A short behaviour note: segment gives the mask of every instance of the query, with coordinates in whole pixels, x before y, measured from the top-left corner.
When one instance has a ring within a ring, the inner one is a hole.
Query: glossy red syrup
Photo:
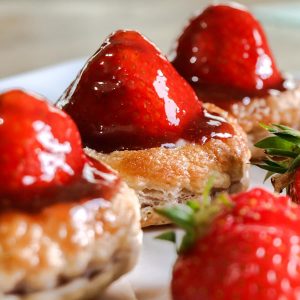
[[[284,81],[276,65],[274,58],[267,41],[264,31],[259,23],[244,7],[234,4],[227,5],[213,5],[208,7],[201,13],[192,19],[179,38],[173,63],[178,72],[191,84],[200,98],[204,101],[212,102],[224,108],[231,106],[227,103],[233,103],[239,101],[247,102],[249,98],[268,95],[271,89],[281,91],[285,90],[284,85]]]
[[[0,200],[0,214],[9,210],[18,210],[25,211],[29,213],[36,213],[45,207],[57,203],[81,203],[92,200],[103,200],[110,201],[119,189],[121,179],[113,172],[100,163],[95,161],[87,161],[84,166],[82,174],[77,174],[72,181],[64,185],[50,186],[45,188],[24,186],[24,190],[5,192],[1,193]]]
[[[199,98],[201,98],[203,102],[208,102],[213,103],[225,110],[229,110],[231,106],[237,103],[241,103],[245,105],[250,104],[252,98],[266,97],[271,95],[275,93],[275,94],[288,90],[285,86],[285,81],[281,81],[277,86],[272,89],[267,89],[257,90],[250,92],[240,90],[233,88],[220,86],[210,85],[202,83],[195,84],[191,83],[191,85],[194,89]]]
[[[91,57],[77,77],[57,103],[57,106],[65,111],[73,118],[79,129],[85,146],[107,153],[117,150],[136,150],[162,146],[172,147],[182,140],[198,143],[204,143],[211,138],[228,138],[234,134],[233,128],[223,119],[218,116],[212,116],[203,110],[202,103],[197,97],[194,91],[152,43],[137,32],[131,31],[117,31],[110,36],[95,54]]]
[[[48,205],[59,202],[73,202],[96,197],[109,200],[118,189],[120,179],[102,164],[98,162],[88,160],[82,151],[80,135],[73,121],[63,112],[47,104],[45,100],[36,95],[19,90],[13,90],[0,95],[0,208],[0,212],[6,211],[10,209],[19,209],[31,212],[37,211]]]

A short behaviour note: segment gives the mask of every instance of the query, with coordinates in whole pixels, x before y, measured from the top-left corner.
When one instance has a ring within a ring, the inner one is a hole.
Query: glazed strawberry
[[[174,143],[181,138],[193,139],[200,132],[198,124],[200,120],[206,118],[200,102],[192,89],[160,52],[157,48],[138,32],[121,30],[110,35],[101,47],[88,61],[78,76],[58,102],[57,106],[70,114],[78,126],[85,145],[99,151],[108,152],[127,149],[139,149],[159,146],[166,143]],[[222,131],[221,127],[214,128],[214,132]],[[205,124],[203,131],[209,126]]]
[[[90,172],[90,177],[93,177],[93,171],[82,150],[80,136],[76,126],[69,116],[57,109],[52,107],[43,99],[36,95],[19,90],[12,90],[0,95],[0,171],[0,180],[1,184],[0,193],[0,211],[5,207],[14,207],[29,208],[55,201],[59,198],[65,199],[84,194],[88,184],[84,184],[87,180],[83,179],[83,172]],[[68,188],[72,184],[72,193]],[[96,167],[101,169],[100,163]]]
[[[300,203],[300,132],[289,127],[276,124],[272,126],[261,125],[272,135],[258,142],[255,146],[264,150],[267,156],[267,158],[261,163],[257,163],[256,165],[261,168],[268,171],[267,177],[270,177],[274,187],[277,192],[282,192],[285,188],[295,203]]]
[[[250,191],[233,196],[230,200],[223,195],[210,203],[205,200],[205,205],[190,201],[189,206],[173,208],[164,208],[158,212],[174,221],[178,225],[186,230],[180,250],[179,256],[174,267],[171,287],[173,300],[225,300],[240,299],[247,300],[258,299],[262,300],[273,299],[298,299],[300,263],[300,245],[299,226],[300,210],[298,206],[292,204],[288,197],[279,197],[261,189],[254,189]],[[175,234],[168,233],[159,237],[175,241]]]
[[[210,6],[191,20],[189,24],[179,38],[176,50],[176,54],[173,64],[180,74],[190,82],[204,99],[212,101],[216,98],[229,96],[234,98],[246,96],[252,96],[269,89],[282,89],[282,85],[283,79],[277,67],[263,30],[258,21],[243,6],[236,4],[220,4]]]

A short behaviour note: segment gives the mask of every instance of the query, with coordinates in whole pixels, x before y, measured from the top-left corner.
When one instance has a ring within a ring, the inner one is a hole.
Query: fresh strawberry
[[[230,196],[235,206],[232,207],[225,226],[231,226],[234,224],[238,225],[239,223],[246,224],[260,224],[266,226],[277,226],[278,219],[279,221],[280,219],[283,227],[294,229],[299,220],[295,219],[294,206],[287,205],[287,198],[284,196],[280,196],[276,197],[268,191],[258,188],[251,190],[245,193]]]
[[[264,32],[258,21],[243,6],[236,4],[219,4],[210,6],[192,19],[178,40],[178,44],[176,50],[176,55],[173,64],[180,74],[189,81],[198,93],[198,95],[204,97],[204,100],[208,100],[212,101],[216,98],[222,97],[224,93],[228,96],[233,97],[249,96],[256,95],[259,91],[271,89],[281,89],[283,80],[281,75],[278,70]]]
[[[261,125],[272,135],[258,142],[255,146],[265,150],[267,157],[263,162],[255,164],[259,167],[268,171],[266,178],[270,177],[274,187],[277,192],[282,192],[285,188],[295,203],[300,203],[300,132],[289,127],[281,125],[275,125],[271,126]]]
[[[0,95],[0,187],[0,202],[8,202],[11,198],[20,203],[23,201],[30,201],[35,191],[57,186],[62,186],[73,180],[76,176],[81,173],[86,160],[82,150],[80,136],[75,124],[64,112],[50,106],[43,99],[36,95],[19,90],[12,90]]]
[[[184,138],[187,132],[201,131],[198,126],[199,120],[204,118],[202,104],[198,99],[193,90],[159,51],[156,47],[140,34],[134,31],[124,31],[120,30],[110,35],[101,47],[88,61],[76,79],[57,103],[58,107],[70,114],[78,126],[85,145],[97,150],[105,152],[128,149],[139,149],[159,146],[166,143],[175,143],[179,138]],[[209,127],[213,123],[206,122],[205,127]],[[218,127],[212,131],[217,132]]]
[[[299,228],[300,208],[291,202],[288,197],[279,197],[261,189],[254,189],[248,192],[239,194],[232,197],[221,195],[211,202],[204,199],[204,203],[190,202],[186,206],[165,208],[159,209],[157,212],[170,219],[186,231],[179,249],[179,256],[174,266],[171,286],[173,300],[225,300],[240,299],[247,300],[258,299],[262,300],[273,299],[284,299],[295,300],[299,298],[300,281],[299,277],[300,267],[300,232]],[[160,236],[159,238],[171,240],[176,242],[176,235],[170,232]]]

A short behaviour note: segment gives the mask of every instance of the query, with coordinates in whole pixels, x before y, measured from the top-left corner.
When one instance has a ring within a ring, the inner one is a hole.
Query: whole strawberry
[[[238,194],[229,199],[223,195],[212,202],[204,201],[206,203],[201,205],[191,201],[188,206],[162,209],[157,212],[167,217],[186,230],[179,252],[179,256],[174,267],[171,287],[173,300],[230,300],[234,299],[253,300],[282,299],[295,300],[299,298],[300,281],[299,277],[300,267],[300,232],[299,227],[300,209],[291,203],[290,198],[276,196],[262,189],[254,189],[249,192]],[[170,232],[159,237],[164,239],[175,240],[175,235]]]
[[[246,8],[238,4],[230,3],[232,4],[218,4],[207,7],[204,11],[197,15],[192,19],[179,38],[176,48],[176,54],[173,64],[180,74],[191,83],[196,90],[199,96],[203,96],[205,100],[212,100],[219,97],[224,93],[233,97],[248,96],[254,95],[260,91],[272,88],[280,88],[282,83],[282,77],[278,70],[264,32],[260,24]]]
[[[139,149],[160,146],[161,144],[176,142],[195,119],[200,119],[203,115],[202,104],[198,99],[193,90],[155,46],[139,33],[134,31],[119,30],[110,35],[101,47],[88,61],[76,79],[57,103],[58,107],[70,114],[78,126],[83,140],[84,145],[99,151],[108,152],[127,149]]]
[[[269,132],[270,136],[258,142],[255,146],[264,150],[267,156],[267,157],[263,162],[255,164],[259,167],[268,171],[266,178],[270,177],[274,187],[277,192],[281,192],[285,189],[295,203],[300,203],[300,132],[287,126],[275,124],[271,126],[261,125]]]

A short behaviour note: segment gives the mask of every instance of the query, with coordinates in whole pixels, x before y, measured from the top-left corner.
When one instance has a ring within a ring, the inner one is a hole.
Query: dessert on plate
[[[202,104],[192,89],[154,45],[136,31],[119,30],[110,35],[99,49],[87,62],[78,75],[55,105],[70,115],[78,126],[87,154],[106,163],[119,172],[128,185],[136,191],[141,204],[142,226],[165,224],[167,220],[154,213],[153,208],[169,203],[184,202],[192,197],[201,198],[206,180],[212,173],[215,178],[212,193],[224,190],[231,192],[244,189],[247,185],[249,153],[245,134],[233,117],[223,110],[212,104]]]
[[[230,300],[237,299],[250,300],[257,299],[261,300],[278,299],[299,300],[300,281],[299,277],[300,265],[300,232],[299,228],[300,210],[299,206],[292,203],[289,197],[274,195],[260,188],[256,188],[244,193],[231,196],[223,195],[212,202],[208,199],[201,204],[197,202],[190,202],[188,206],[162,208],[157,211],[163,215],[170,218],[173,222],[184,229],[186,233],[179,249],[179,256],[174,266],[171,284],[171,291],[173,300]],[[176,236],[174,232],[167,232],[157,237],[166,240],[176,242]]]
[[[65,113],[47,104],[45,100],[38,96],[21,90],[11,90],[0,95],[0,170],[0,300],[66,300],[89,299],[96,296],[113,281],[131,269],[135,265],[141,242],[140,217],[138,201],[135,195],[112,169],[100,162],[87,157],[82,150],[80,136],[75,124]]]
[[[191,19],[180,36],[174,50],[172,62],[177,71],[188,81],[203,101],[213,103],[226,110],[235,117],[248,136],[253,159],[261,159],[264,155],[260,149],[254,147],[253,144],[265,136],[266,132],[259,125],[260,121],[266,124],[279,123],[300,129],[300,114],[300,89],[291,78],[285,77],[278,69],[263,29],[259,23],[245,7],[235,3],[211,5]]]

